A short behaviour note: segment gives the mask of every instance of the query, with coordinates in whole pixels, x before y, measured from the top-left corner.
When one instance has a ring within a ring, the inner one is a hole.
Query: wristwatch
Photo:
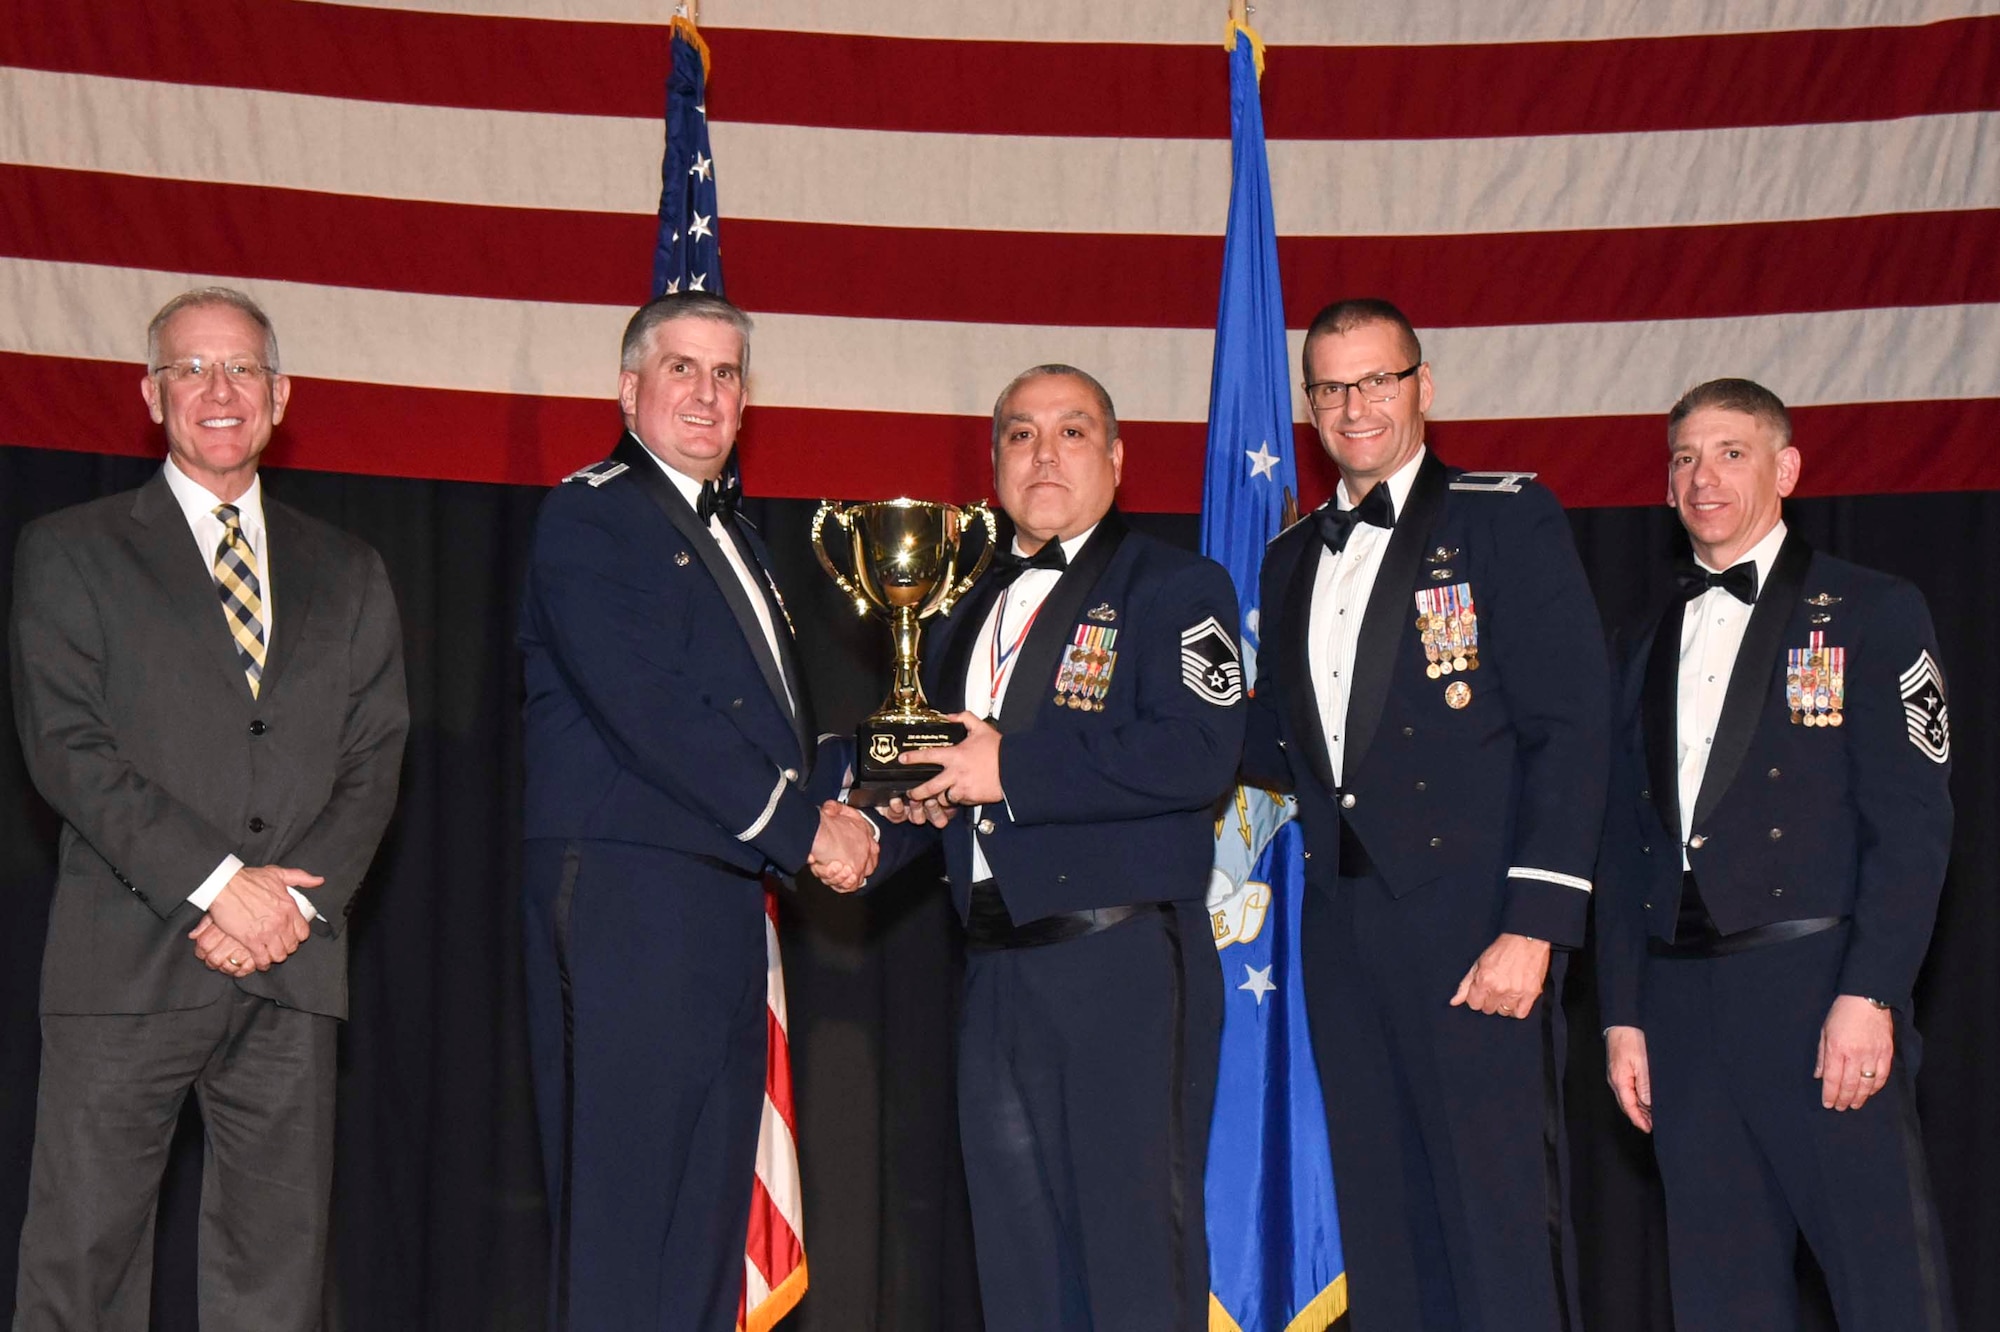
[[[1884,1011],[1888,1011],[1893,1007],[1889,1003],[1870,997],[1864,996],[1867,1002],[1875,1008]]]

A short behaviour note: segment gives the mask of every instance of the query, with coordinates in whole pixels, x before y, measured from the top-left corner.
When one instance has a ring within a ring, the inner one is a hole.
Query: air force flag
[[[1227,988],[1218,1087],[1207,1168],[1206,1201],[1211,1280],[1210,1332],[1320,1332],[1347,1310],[1346,1284],[1322,1098],[1307,1031],[1298,957],[1303,845],[1289,798],[1241,787],[1218,822],[1208,907]],[[1203,551],[1232,571],[1243,610],[1243,685],[1254,690],[1259,613],[1258,575],[1265,544],[1279,532],[1296,487],[1289,376],[1272,204],[1258,86],[1262,42],[1248,28],[1230,23],[1233,171],[1211,392],[1203,514]]]

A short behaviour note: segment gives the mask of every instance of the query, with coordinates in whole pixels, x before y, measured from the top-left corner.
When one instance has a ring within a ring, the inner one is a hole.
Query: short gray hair
[[[669,323],[685,319],[704,319],[725,324],[737,331],[742,343],[740,370],[747,378],[753,322],[745,312],[719,295],[705,292],[686,292],[661,295],[641,306],[627,322],[621,346],[621,370],[636,373],[641,369],[658,329]]]
[[[1705,382],[1687,391],[1671,409],[1667,421],[1668,443],[1673,445],[1679,425],[1692,413],[1706,409],[1726,410],[1750,416],[1770,428],[1775,434],[1779,448],[1790,446],[1792,439],[1792,423],[1787,408],[1774,392],[1753,381],[1741,378],[1722,378]]]
[[[1302,377],[1311,380],[1309,355],[1313,344],[1322,337],[1344,335],[1365,327],[1382,324],[1395,328],[1403,339],[1414,364],[1422,364],[1423,356],[1420,339],[1408,317],[1394,304],[1380,297],[1347,298],[1328,304],[1319,311],[1308,326],[1302,348]]]
[[[992,415],[992,449],[997,460],[1003,429],[1003,411],[1009,399],[1018,388],[1035,379],[1046,377],[1069,377],[1081,382],[1094,396],[1105,419],[1107,444],[1119,438],[1119,425],[1115,409],[1108,391],[1095,377],[1073,366],[1060,363],[1048,363],[1031,368],[1014,377],[996,399]]]
[[[147,328],[147,365],[149,373],[160,370],[160,339],[165,326],[174,316],[187,309],[220,306],[232,308],[245,315],[263,332],[265,344],[264,364],[273,374],[280,371],[278,340],[273,323],[264,310],[248,295],[235,289],[219,286],[211,286],[186,291],[168,301],[153,317]]]

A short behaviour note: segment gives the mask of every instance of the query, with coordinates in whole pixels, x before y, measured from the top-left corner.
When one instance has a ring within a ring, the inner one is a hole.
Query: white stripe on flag
[[[1425,331],[1426,354],[1437,372],[1436,420],[1659,414],[1691,384],[1724,373],[1754,376],[1793,405],[2000,397],[2000,304],[1885,308],[1718,319],[1511,326]],[[292,374],[385,384],[612,400],[624,307],[469,298],[0,258],[0,351],[139,363],[144,352],[137,331],[165,298],[192,285],[219,281],[241,286],[265,303],[284,332],[284,367]],[[1124,417],[1137,421],[1203,421],[1213,334],[1210,330],[1003,325],[766,314],[759,316],[752,405],[981,416],[988,413],[995,388],[1024,365],[1060,360],[1092,368],[1110,387]],[[856,376],[855,365],[897,366],[897,374]],[[1951,355],[1910,356],[1910,347],[1950,349]],[[1295,364],[1303,335],[1295,330],[1288,341]],[[1295,394],[1294,419],[1306,418]]]
[[[2000,0],[1874,0],[1870,3],[1831,5],[1822,0],[1649,0],[1645,3],[1606,4],[1597,0],[1406,0],[1398,5],[1368,7],[1307,3],[1280,5],[1254,15],[1258,29],[1273,47],[1301,44],[1350,45],[1584,40],[1790,30],[1905,26],[1969,14],[2000,13]],[[979,4],[883,6],[874,0],[707,0],[700,11],[704,29],[733,27],[929,38],[1165,44],[1217,44],[1221,27],[1213,0],[1075,0],[1053,7],[1044,0],[983,0]],[[321,0],[374,7],[466,14],[656,24],[664,21],[658,0]]]
[[[747,1309],[755,1309],[770,1296],[770,1286],[754,1261],[746,1256],[744,1264],[745,1274],[745,1303]]]
[[[2000,196],[2000,112],[1841,123],[1641,133],[1379,141],[1272,140],[1270,151],[1278,229],[1283,236],[1424,235],[1761,222],[1988,207]],[[658,172],[634,167],[661,156],[660,120],[445,108],[0,68],[0,162],[442,202],[652,215],[657,206]],[[1226,140],[1077,138],[869,131],[719,121],[711,126],[716,158],[727,163],[727,217],[873,226],[1084,233],[1221,234],[1225,201],[1185,183],[1228,175]]]
[[[795,1143],[790,1130],[767,1094],[763,1102],[757,1171],[773,1204],[795,1236],[803,1236],[802,1199],[800,1193],[800,1180]]]

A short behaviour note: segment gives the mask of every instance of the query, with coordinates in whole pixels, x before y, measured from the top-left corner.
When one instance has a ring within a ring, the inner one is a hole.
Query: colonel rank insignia
[[[1072,642],[1065,653],[1056,677],[1054,702],[1059,705],[1081,710],[1102,711],[1118,653],[1114,649],[1118,631],[1107,627],[1084,624],[1077,626]]]
[[[1950,757],[1950,731],[1944,678],[1929,650],[1923,650],[1913,664],[1900,676],[1899,687],[1906,717],[1908,735],[1912,743],[1925,757],[1938,764],[1947,763]]]
[[[1787,650],[1786,697],[1792,722],[1797,725],[1838,727],[1844,724],[1845,648],[1827,648],[1824,631],[1811,632],[1808,648]]]
[[[1243,697],[1242,669],[1235,639],[1212,615],[1181,633],[1181,669],[1184,684],[1201,699],[1217,706],[1232,706]]]
[[[1443,587],[1419,589],[1415,594],[1417,613],[1416,621],[1426,658],[1425,674],[1432,679],[1478,668],[1478,624],[1471,584],[1462,582]]]

